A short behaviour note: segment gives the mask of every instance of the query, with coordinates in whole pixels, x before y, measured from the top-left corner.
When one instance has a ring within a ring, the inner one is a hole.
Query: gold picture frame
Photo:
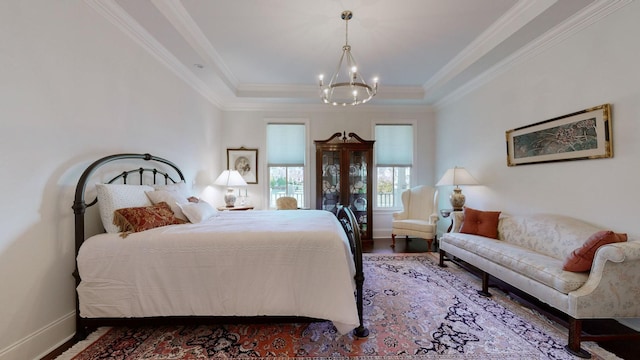
[[[602,158],[609,158],[613,156],[612,140],[611,107],[610,103],[598,106],[525,126],[506,131],[507,161],[507,166],[514,166],[527,164]]]
[[[227,169],[232,170],[237,170],[248,184],[258,184],[258,149],[251,149],[243,147],[238,148],[227,148]]]

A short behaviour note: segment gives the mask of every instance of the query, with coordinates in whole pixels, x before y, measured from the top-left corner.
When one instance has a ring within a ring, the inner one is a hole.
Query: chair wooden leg
[[[392,237],[392,242],[391,247],[394,248],[395,248],[395,239],[396,235],[392,233],[391,235]]]

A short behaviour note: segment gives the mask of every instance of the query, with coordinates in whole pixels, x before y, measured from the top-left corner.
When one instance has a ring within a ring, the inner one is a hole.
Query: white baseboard
[[[375,239],[390,239],[391,237],[391,228],[387,229],[375,229],[372,233],[372,238]]]
[[[6,348],[0,350],[0,360],[18,360],[31,359],[38,360],[45,356],[70,339],[75,334],[75,311],[72,312],[39,329],[31,334],[16,342]]]

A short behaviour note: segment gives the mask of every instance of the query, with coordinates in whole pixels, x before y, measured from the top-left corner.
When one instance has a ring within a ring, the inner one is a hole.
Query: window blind
[[[375,125],[376,155],[376,165],[380,167],[389,166],[412,166],[413,162],[413,125]]]
[[[304,166],[305,160],[305,124],[267,124],[267,161],[270,166],[278,165],[289,166]]]

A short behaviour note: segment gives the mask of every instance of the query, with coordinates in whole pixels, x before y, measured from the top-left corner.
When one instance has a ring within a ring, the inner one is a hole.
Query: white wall
[[[374,140],[374,124],[385,122],[401,122],[414,121],[416,125],[416,161],[414,184],[434,184],[435,140],[434,113],[425,107],[416,108],[406,107],[379,109],[372,107],[340,108],[327,107],[321,110],[299,111],[239,111],[225,112],[223,124],[224,137],[221,150],[221,171],[226,164],[226,147],[236,148],[241,146],[259,149],[259,185],[249,185],[248,189],[252,204],[258,208],[266,208],[268,193],[266,167],[266,137],[265,133],[266,119],[305,119],[309,121],[309,137],[307,147],[310,162],[308,168],[309,174],[315,174],[315,153],[314,140],[325,140],[336,132],[357,133],[362,139]],[[389,237],[391,229],[391,216],[388,211],[375,211],[373,237]],[[311,196],[310,207],[315,208],[315,179],[312,175],[309,191]]]
[[[637,213],[634,208],[640,201],[640,191],[636,180],[640,175],[640,124],[637,117],[640,112],[640,43],[636,37],[640,32],[640,1],[632,3],[533,58],[516,66],[487,84],[458,100],[437,108],[437,173],[442,174],[446,168],[456,165],[466,167],[484,186],[465,187],[463,191],[467,196],[467,205],[481,209],[500,210],[509,213],[529,213],[546,212],[570,215],[619,232],[626,232],[633,238],[640,238]],[[609,102],[613,107],[613,158],[506,167],[505,134],[506,130],[567,114]]]
[[[188,180],[198,180],[197,186],[210,181],[211,171],[219,168],[220,112],[191,89],[125,35],[81,1],[1,1],[0,7],[0,171],[3,175],[0,244],[0,359],[33,359],[50,351],[74,333],[74,250],[72,201],[76,183],[85,166],[101,156],[122,152],[146,152],[165,157],[181,165]]]

